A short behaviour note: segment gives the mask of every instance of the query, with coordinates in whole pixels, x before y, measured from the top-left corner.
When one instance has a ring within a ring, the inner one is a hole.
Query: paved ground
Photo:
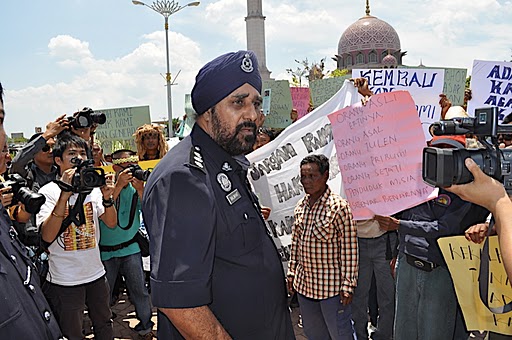
[[[153,339],[157,337],[147,337],[145,338],[140,336],[134,331],[132,329],[138,322],[135,316],[134,306],[130,302],[126,294],[124,292],[116,304],[112,309],[117,316],[114,320],[114,339]],[[307,339],[303,332],[303,330],[297,326],[298,321],[299,309],[295,307],[292,311],[292,321],[294,325],[294,329],[297,340],[305,340]],[[86,334],[87,334],[86,338],[90,339],[94,338],[90,327],[91,325],[90,320],[86,317],[85,324]],[[157,324],[156,309],[153,309],[153,315],[152,319],[155,323],[154,330],[156,334]]]

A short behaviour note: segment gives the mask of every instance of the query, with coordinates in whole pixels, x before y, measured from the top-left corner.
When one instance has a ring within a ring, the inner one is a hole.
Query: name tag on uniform
[[[227,196],[226,194],[226,199],[227,199],[230,205],[232,205],[241,198],[241,194],[239,193],[238,189],[236,189],[230,193]]]

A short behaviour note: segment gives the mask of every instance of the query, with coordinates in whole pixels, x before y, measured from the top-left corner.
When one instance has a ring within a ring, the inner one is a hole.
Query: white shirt
[[[102,195],[99,188],[94,188],[92,192],[86,197],[84,202],[85,224],[77,227],[72,223],[49,247],[49,270],[46,280],[52,283],[65,286],[73,286],[91,282],[99,278],[105,274],[105,270],[101,261],[99,248],[100,232],[98,219],[104,212],[104,208],[102,204]],[[50,182],[41,188],[39,192],[46,197],[46,201],[39,212],[36,217],[36,223],[39,226],[51,215],[61,193],[61,189],[54,182]],[[73,194],[68,201],[68,206],[66,207],[65,216],[67,216],[69,211],[69,206],[73,207],[79,194]]]

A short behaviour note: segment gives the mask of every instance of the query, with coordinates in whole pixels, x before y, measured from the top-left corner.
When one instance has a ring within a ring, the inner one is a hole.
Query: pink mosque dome
[[[370,15],[369,1],[367,1],[366,10],[366,15],[349,26],[343,33],[338,44],[338,53],[335,58],[338,64],[338,69],[367,68],[380,68],[386,66],[391,66],[395,67],[402,64],[402,56],[404,55],[401,51],[400,39],[395,29],[388,23],[374,16]],[[394,64],[389,64],[393,60],[387,56],[390,55],[394,58]],[[386,64],[383,63],[386,58]]]

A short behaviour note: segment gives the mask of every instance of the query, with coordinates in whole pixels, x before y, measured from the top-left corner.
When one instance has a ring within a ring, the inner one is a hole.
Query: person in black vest
[[[158,309],[158,336],[164,339],[202,338],[207,339],[295,339],[286,302],[286,290],[284,273],[276,247],[265,227],[260,205],[247,180],[248,161],[243,154],[251,150],[256,139],[257,126],[262,100],[260,94],[262,83],[255,54],[248,50],[223,55],[206,64],[198,73],[192,93],[192,104],[198,115],[197,121],[190,135],[169,151],[154,169],[145,187],[143,203],[143,213],[150,240],[152,302]],[[255,296],[248,306],[247,296]]]

